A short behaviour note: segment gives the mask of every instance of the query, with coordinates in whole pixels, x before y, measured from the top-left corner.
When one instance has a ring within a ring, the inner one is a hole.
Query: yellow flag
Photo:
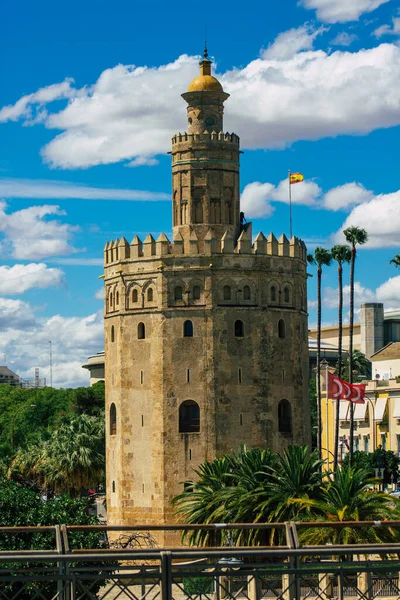
[[[296,173],[291,173],[290,176],[290,184],[294,184],[296,183],[303,182],[304,180],[304,175],[298,172]]]

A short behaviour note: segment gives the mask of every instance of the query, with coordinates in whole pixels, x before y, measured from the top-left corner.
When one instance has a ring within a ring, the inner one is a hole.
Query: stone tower
[[[241,224],[239,189],[239,137],[223,132],[223,105],[228,96],[211,73],[211,64],[206,55],[200,65],[200,73],[183,96],[188,105],[188,132],[172,137],[173,215],[173,243],[162,233],[156,241],[150,234],[142,242],[136,235],[130,243],[123,237],[105,245],[105,354],[107,462],[107,502],[109,524],[159,524],[174,521],[170,500],[183,489],[184,482],[194,478],[193,470],[202,462],[238,449],[240,444],[280,450],[289,443],[310,443],[309,419],[306,272],[306,249],[303,241],[259,233],[253,242],[250,224]]]

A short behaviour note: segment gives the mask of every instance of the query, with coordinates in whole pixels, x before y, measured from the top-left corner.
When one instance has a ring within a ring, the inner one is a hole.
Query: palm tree
[[[351,262],[351,249],[345,245],[337,245],[332,248],[331,252],[332,258],[338,263],[338,304],[338,353],[337,374],[340,379],[342,376],[342,338],[343,332],[342,328],[343,312],[343,264]],[[334,452],[334,470],[338,465],[339,428],[340,406],[339,401],[336,401],[335,441]]]
[[[322,306],[321,294],[322,266],[330,266],[332,258],[331,253],[327,250],[321,247],[316,247],[314,251],[314,255],[309,254],[307,257],[308,263],[317,265],[317,356],[316,367],[317,371],[316,375],[317,379],[317,418],[318,422],[317,437],[317,446],[320,457],[322,453],[322,442],[321,438],[322,430],[321,405],[321,382],[320,365],[321,343],[321,304]]]
[[[353,379],[353,341],[354,319],[354,278],[355,272],[356,246],[365,244],[368,240],[368,235],[365,229],[352,226],[344,230],[343,233],[347,241],[351,246],[350,279],[350,312],[349,335],[349,382],[352,383]],[[353,461],[354,447],[354,407],[353,403],[350,403],[350,465]]]
[[[396,254],[393,259],[392,258],[389,262],[390,264],[394,264],[397,268],[400,268],[400,254]]]
[[[333,474],[333,478],[325,478],[320,491],[321,497],[312,503],[312,508],[315,520],[336,522],[359,521],[382,521],[398,518],[400,501],[387,494],[376,490],[372,487],[376,481],[370,477],[368,470],[358,467],[352,467],[347,463],[336,469]],[[315,545],[337,544],[374,543],[399,541],[399,532],[388,527],[376,528],[370,527],[354,528],[350,526],[345,528],[319,527],[302,530],[300,536],[303,543]]]

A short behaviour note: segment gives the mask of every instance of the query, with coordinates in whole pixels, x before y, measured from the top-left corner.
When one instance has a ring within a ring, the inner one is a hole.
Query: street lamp
[[[15,425],[15,418],[16,416],[21,410],[26,408],[26,406],[22,405],[12,414],[11,423],[11,447],[13,451],[14,449]],[[36,407],[38,405],[34,404],[31,404],[28,406],[32,407]]]

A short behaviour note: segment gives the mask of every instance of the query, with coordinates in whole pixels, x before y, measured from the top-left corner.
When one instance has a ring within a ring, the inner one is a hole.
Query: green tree
[[[317,265],[317,354],[316,367],[317,371],[316,375],[317,385],[317,412],[318,418],[317,441],[317,446],[320,457],[322,453],[322,439],[321,441],[322,429],[321,400],[321,375],[320,371],[321,343],[321,325],[322,303],[321,289],[322,273],[322,268],[331,264],[332,257],[329,251],[320,247],[316,247],[314,251],[314,255],[309,254],[307,257],[309,264]]]
[[[371,379],[372,370],[372,364],[362,352],[358,350],[353,350],[353,358],[352,362],[353,372],[353,381],[359,382],[367,379]],[[343,368],[342,372],[343,378],[347,381],[349,381],[350,374],[349,373],[349,357],[343,361]]]
[[[350,311],[349,334],[349,382],[353,383],[353,343],[354,321],[354,287],[355,265],[357,246],[365,244],[368,240],[368,235],[365,229],[352,226],[344,230],[343,233],[347,241],[351,246],[350,279]],[[354,451],[354,404],[350,402],[350,464],[352,464],[352,459]]]
[[[370,453],[368,452],[358,451],[354,453],[353,462],[354,460],[354,466],[367,470],[370,477],[375,477],[376,470],[382,471],[382,475],[381,479],[383,484],[397,483],[399,476],[400,459],[392,450],[384,450],[380,445],[375,451]],[[349,455],[347,454],[343,462],[345,465],[349,464]]]
[[[400,254],[396,254],[389,262],[390,264],[394,264],[396,268],[400,268]]]
[[[100,417],[94,417],[83,414],[78,416],[72,417],[53,431],[50,439],[20,451],[16,454],[10,469],[10,475],[27,480],[43,488],[51,487],[56,493],[67,493],[74,497],[84,488],[95,486],[102,480],[104,473],[104,459],[105,455],[104,444],[104,419]]]
[[[0,480],[0,526],[26,526],[68,524],[81,525],[97,525],[98,521],[92,510],[92,501],[87,498],[72,499],[66,496],[62,496],[46,502],[41,502],[39,494],[13,481]],[[0,551],[33,550],[39,551],[48,550],[54,551],[56,542],[53,533],[32,533],[5,534],[0,537]],[[54,598],[56,593],[56,583],[35,582],[30,583],[24,591],[22,588],[25,582],[20,582],[17,577],[13,577],[14,581],[3,585],[1,591],[5,597],[26,600],[34,598]],[[101,532],[78,532],[69,534],[69,540],[73,549],[86,548],[100,548],[102,544]],[[13,568],[12,563],[1,563],[1,567],[6,569]],[[40,563],[35,563],[36,572],[41,569]],[[91,590],[94,595],[98,589],[95,585]],[[28,576],[30,572],[26,570],[24,575]],[[20,562],[17,568],[21,568]]]
[[[337,374],[339,378],[342,378],[342,349],[343,327],[343,264],[351,262],[351,249],[345,245],[337,245],[332,248],[331,253],[333,260],[335,260],[338,266],[338,355]],[[340,405],[338,400],[336,406],[335,436],[334,457],[334,470],[338,465],[339,434],[340,418]]]
[[[335,470],[332,478],[326,477],[320,490],[321,498],[313,502],[312,508],[315,520],[328,521],[379,521],[392,519],[399,515],[399,502],[383,492],[377,492],[373,487],[375,480],[371,478],[368,470],[348,464],[344,464]],[[400,541],[400,534],[389,527],[376,529],[372,527],[357,528],[349,526],[341,529],[326,527],[316,527],[301,531],[301,542],[309,544],[345,544],[391,542]]]

